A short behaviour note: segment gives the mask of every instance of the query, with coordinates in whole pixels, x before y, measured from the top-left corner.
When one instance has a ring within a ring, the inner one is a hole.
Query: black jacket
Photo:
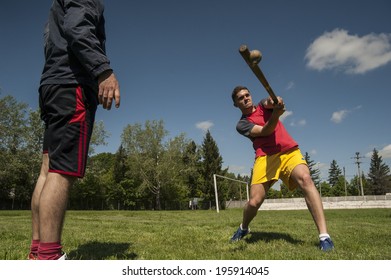
[[[105,22],[103,14],[104,10],[104,6],[101,0],[54,0],[49,14],[49,18],[45,28],[44,36],[45,54],[45,63],[41,79],[40,85],[55,84],[78,84],[90,86],[97,91],[97,79],[99,75],[105,71],[110,70],[110,62],[107,57],[105,51]]]

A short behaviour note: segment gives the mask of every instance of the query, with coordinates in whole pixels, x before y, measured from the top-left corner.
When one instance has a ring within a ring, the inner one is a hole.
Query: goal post
[[[216,174],[213,174],[214,182],[215,195],[216,203],[216,210],[218,214],[219,212],[219,207],[218,196],[217,181],[217,177],[225,179],[236,182],[242,183],[246,185],[246,189],[247,201],[249,200],[249,193],[248,182],[244,181],[242,181],[234,179],[224,176]]]

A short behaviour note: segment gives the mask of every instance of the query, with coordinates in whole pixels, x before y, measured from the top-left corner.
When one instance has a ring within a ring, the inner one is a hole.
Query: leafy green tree
[[[338,183],[339,179],[339,175],[340,177],[342,175],[342,171],[339,167],[336,161],[337,160],[333,160],[330,165],[329,171],[328,182],[331,186],[333,186]]]
[[[108,132],[105,129],[103,121],[94,122],[94,126],[91,137],[88,154],[88,159],[84,178],[77,180],[71,190],[70,199],[71,207],[78,209],[105,209],[107,206],[106,195],[107,187],[112,185],[113,154],[105,153],[95,154],[96,147],[100,145],[107,145],[106,140],[109,136]]]
[[[320,172],[319,168],[316,167],[316,163],[311,159],[307,151],[305,154],[305,159],[307,163],[308,167],[309,168],[311,177],[316,187],[317,186],[318,186],[320,182]]]
[[[106,139],[110,136],[108,132],[105,129],[105,127],[103,121],[99,121],[94,123],[94,126],[90,141],[89,151],[89,155],[91,155],[95,154],[95,150],[97,146],[103,145],[107,145]]]
[[[88,164],[84,178],[77,180],[71,190],[70,199],[71,208],[76,209],[86,209],[91,210],[104,209],[106,208],[105,197],[107,184],[108,185],[112,184],[110,175],[114,161],[114,155],[110,153],[100,153],[89,158]]]
[[[25,146],[31,157],[34,157],[37,162],[41,165],[41,159],[43,142],[44,124],[40,117],[40,109],[34,111],[29,109],[28,115],[26,131],[26,144]]]
[[[134,209],[136,205],[138,196],[137,187],[139,186],[135,186],[135,179],[134,175],[129,172],[131,170],[127,164],[127,160],[125,150],[121,144],[114,156],[114,160],[113,167],[111,171],[111,184],[106,184],[106,194],[105,198],[109,209]]]
[[[201,197],[202,193],[201,187],[202,183],[200,173],[197,171],[200,169],[201,161],[201,153],[198,147],[194,141],[190,141],[185,148],[183,155],[182,162],[187,168],[183,173],[184,179],[187,186],[189,190],[189,198]]]
[[[274,199],[281,198],[282,194],[281,196],[281,191],[277,190],[273,188],[270,188],[267,194],[267,198],[270,199]]]
[[[220,155],[218,147],[209,130],[208,130],[203,140],[201,151],[202,155],[202,162],[200,171],[203,181],[203,185],[202,190],[205,201],[206,200],[214,201],[215,197],[213,185],[214,185],[213,180],[213,174],[218,174],[222,175],[222,162],[223,164],[222,156]]]
[[[320,186],[319,189],[320,195],[323,197],[328,197],[332,196],[331,188],[329,184],[327,182],[323,181],[324,182],[321,182],[319,186]]]
[[[345,196],[345,180],[344,176],[340,176],[339,175],[338,180],[333,186],[330,193],[332,196]]]
[[[41,140],[43,127],[40,121],[39,114],[37,111],[28,110],[26,103],[17,102],[13,96],[6,96],[0,99],[0,156],[2,160],[0,162],[0,200],[4,201],[3,206],[8,201],[12,200],[12,209],[17,202],[16,208],[25,208],[29,207],[32,190],[39,172],[42,150],[42,142]]]
[[[0,100],[0,149],[13,153],[17,152],[19,149],[23,148],[25,137],[26,126],[27,104],[18,102],[14,97],[10,96],[6,96]]]
[[[161,161],[160,168],[157,170],[160,172],[159,176],[164,185],[162,189],[162,198],[165,202],[164,209],[174,208],[176,207],[183,208],[178,204],[181,201],[186,201],[186,206],[190,191],[186,182],[187,176],[185,176],[195,169],[190,165],[185,165],[183,161],[184,155],[189,144],[189,143],[184,134],[181,134],[169,140],[161,157]],[[172,205],[175,201],[176,205]]]
[[[374,149],[372,154],[369,173],[368,174],[368,186],[367,188],[368,194],[377,195],[383,195],[386,193],[391,191],[391,184],[389,176],[390,169],[383,161],[382,156],[379,155],[378,150]]]
[[[164,140],[168,133],[165,129],[163,121],[146,121],[143,129],[142,124],[127,125],[124,130],[122,136],[122,143],[124,148],[128,155],[128,160],[134,161],[129,166],[136,164],[138,168],[137,174],[142,180],[141,188],[149,191],[154,197],[154,209],[161,210],[161,195],[162,183],[160,175],[163,173],[159,171],[162,163],[161,158],[164,148]]]
[[[183,134],[171,139],[166,139],[168,132],[165,130],[163,121],[146,121],[144,128],[139,124],[126,126],[122,135],[122,143],[127,155],[127,165],[135,178],[140,178],[140,191],[144,194],[144,199],[148,199],[152,204],[154,209],[160,210],[169,206],[168,201],[188,200],[189,190],[186,180],[190,172],[194,171],[194,163],[189,165],[184,164],[185,153],[190,143]],[[148,200],[143,202],[148,205]],[[166,202],[162,206],[162,201]]]
[[[119,183],[124,180],[128,170],[128,168],[126,165],[126,156],[125,151],[122,144],[121,144],[115,155],[115,159],[113,169],[113,179],[115,183]]]
[[[348,185],[348,195],[353,196],[358,196],[360,193],[360,186],[359,179],[357,175],[355,175],[351,180],[349,184]]]
[[[40,172],[42,162],[43,138],[44,125],[40,117],[40,110],[34,110],[29,109],[25,121],[25,131],[21,136],[23,144],[22,146],[14,156],[14,160],[19,161],[20,165],[18,172],[14,174],[16,176],[16,180],[19,181],[15,187],[17,189],[16,196],[20,202],[24,202],[28,207],[30,204],[31,196],[36,183],[36,180]]]
[[[288,187],[289,186],[287,186],[283,183],[280,184],[280,189],[281,197],[284,198],[290,198],[295,197],[295,196],[294,192],[290,191]]]

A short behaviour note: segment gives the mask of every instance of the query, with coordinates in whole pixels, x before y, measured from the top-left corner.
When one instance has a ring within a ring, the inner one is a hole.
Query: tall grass
[[[219,212],[198,210],[194,211],[68,211],[65,222],[62,244],[70,259],[79,260],[122,260],[126,259],[145,260],[305,260],[386,260],[391,259],[391,209],[325,210],[329,230],[336,247],[334,251],[326,253],[318,249],[318,234],[308,210],[280,211],[260,211],[250,226],[252,232],[242,241],[232,243],[228,240],[240,223],[242,215],[242,209],[233,209]],[[29,249],[31,234],[31,216],[29,211],[0,211],[0,260],[25,260]]]

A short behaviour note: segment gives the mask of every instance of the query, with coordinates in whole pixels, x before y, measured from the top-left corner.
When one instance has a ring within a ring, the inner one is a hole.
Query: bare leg
[[[41,242],[45,243],[50,242],[56,242],[61,241],[61,237],[64,219],[69,195],[69,191],[74,181],[74,177],[70,177],[55,173],[49,173],[47,177],[41,193],[39,204],[39,233]]]
[[[34,191],[32,195],[31,205],[32,215],[32,239],[34,240],[38,240],[40,239],[39,230],[39,202],[42,190],[46,180],[48,173],[48,165],[49,159],[48,154],[43,154],[40,174],[35,187]]]
[[[257,214],[258,210],[264,201],[266,196],[266,194],[271,185],[271,182],[268,182],[264,184],[256,184],[251,186],[250,194],[250,198],[248,202],[246,204],[244,208],[243,214],[242,227],[243,229],[247,229],[250,223],[254,218]]]
[[[324,214],[323,205],[318,191],[315,186],[310,174],[308,167],[303,164],[299,164],[301,165],[296,166],[293,171],[291,175],[291,180],[298,185],[302,190],[304,194],[305,200],[308,208],[312,216],[318,230],[319,234],[327,233],[327,229],[326,222]]]

